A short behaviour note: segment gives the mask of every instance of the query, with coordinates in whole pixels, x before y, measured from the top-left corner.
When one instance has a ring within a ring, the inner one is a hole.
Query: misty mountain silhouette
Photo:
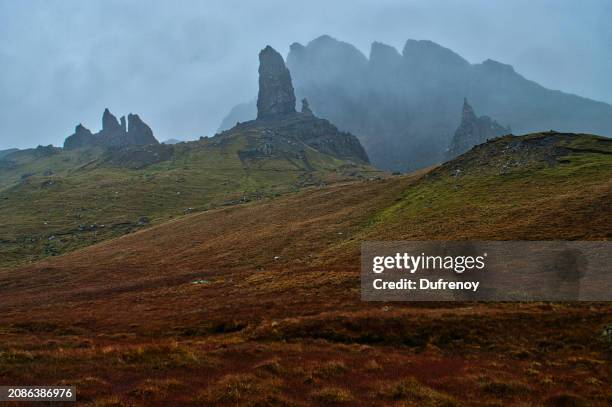
[[[568,132],[584,132],[612,135],[612,105],[546,88],[523,77],[510,66],[490,59],[478,64],[471,64],[455,52],[430,41],[407,40],[401,54],[393,47],[377,42],[372,43],[369,58],[352,45],[324,35],[305,45],[292,43],[286,62],[292,76],[297,100],[307,97],[314,113],[359,137],[374,165],[389,170],[410,170],[443,161],[445,152],[461,119],[463,101],[466,96],[476,111],[512,128],[518,134],[553,129]],[[236,106],[222,122],[220,129],[230,128],[238,121],[253,119],[256,114],[255,101]]]

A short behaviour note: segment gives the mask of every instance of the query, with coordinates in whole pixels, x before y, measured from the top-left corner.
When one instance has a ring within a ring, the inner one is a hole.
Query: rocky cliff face
[[[73,149],[91,147],[121,147],[139,145],[160,144],[155,138],[150,127],[143,122],[138,115],[133,114],[129,114],[126,122],[125,115],[121,117],[120,121],[106,108],[102,117],[102,128],[98,133],[94,134],[89,130],[80,124],[76,126],[75,133],[68,137],[64,143],[64,148],[69,150]]]
[[[81,124],[78,124],[75,128],[75,132],[65,140],[64,145],[64,149],[74,149],[86,147],[92,144],[94,140],[94,137],[90,130],[86,128]]]
[[[158,144],[158,142],[155,138],[151,129],[147,124],[142,121],[140,117],[136,114],[128,114],[128,121],[127,134],[128,142],[133,145],[141,145]]]
[[[477,117],[473,109],[465,97],[463,106],[461,123],[455,132],[450,144],[447,154],[447,158],[451,159],[460,155],[471,149],[474,146],[485,142],[489,139],[499,136],[508,134],[511,132],[510,128],[503,127],[494,120],[487,116]]]
[[[296,100],[294,94],[291,76],[281,56],[269,46],[260,52],[259,82],[260,86],[257,103],[257,119],[238,124],[231,129],[223,132],[216,137],[223,139],[246,134],[253,135],[249,149],[240,152],[241,159],[250,160],[265,157],[274,154],[290,155],[299,159],[305,159],[307,150],[311,148],[337,158],[361,164],[370,162],[367,154],[357,138],[350,133],[341,131],[327,120],[317,118],[312,112],[306,99],[302,100],[301,112],[296,112],[295,105]]]
[[[102,118],[102,130],[96,134],[93,139],[94,144],[106,147],[121,147],[130,144],[126,138],[125,123],[125,117],[121,117],[121,124],[113,114],[112,114],[107,107],[104,112]]]
[[[295,107],[296,100],[290,74],[281,55],[271,47],[269,45],[259,53],[260,64],[259,69],[259,91],[257,103],[258,112],[257,119],[268,119],[289,114],[296,112]]]
[[[106,108],[103,113],[102,120],[102,131],[110,132],[114,131],[118,131],[122,128],[119,122],[115,116],[110,112],[108,108]]]

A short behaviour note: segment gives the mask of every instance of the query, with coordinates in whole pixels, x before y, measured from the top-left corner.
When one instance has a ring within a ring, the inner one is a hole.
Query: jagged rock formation
[[[102,121],[102,130],[90,139],[94,144],[109,147],[119,147],[129,145],[124,128],[113,114],[106,108],[103,114]],[[121,122],[125,125],[125,117],[121,117]]]
[[[488,116],[477,117],[473,109],[469,104],[466,97],[464,99],[461,123],[455,132],[450,144],[447,154],[447,158],[451,159],[460,155],[469,150],[474,146],[485,142],[489,139],[499,136],[509,134],[511,129],[502,126]]]
[[[290,74],[281,55],[271,47],[268,46],[259,53],[260,64],[259,69],[259,92],[257,102],[258,114],[257,119],[268,119],[296,112],[295,107],[296,100]]]
[[[511,125],[514,133],[521,134],[551,129],[612,135],[612,106],[577,96],[547,89],[523,77],[510,66],[491,60],[473,64],[451,50],[430,41],[408,40],[401,52],[385,44],[373,43],[369,58],[352,45],[327,36],[322,36],[305,45],[294,43],[287,57],[287,66],[291,72],[296,98],[307,98],[317,115],[329,120],[341,129],[358,135],[375,165],[390,170],[409,170],[442,162],[460,118],[458,107],[466,95],[479,113],[493,117],[501,123]],[[221,130],[228,129],[236,123],[255,118],[255,101],[233,110],[223,122]]]
[[[102,128],[98,133],[94,134],[81,124],[77,125],[75,129],[75,133],[68,137],[64,143],[64,148],[69,150],[73,149],[91,147],[121,147],[139,145],[160,144],[153,135],[151,128],[142,121],[138,115],[134,114],[129,114],[126,121],[125,115],[121,117],[120,121],[106,108],[102,117]]]
[[[65,140],[64,145],[64,149],[74,149],[81,148],[89,146],[93,143],[94,137],[90,130],[86,128],[81,124],[78,124],[75,128],[75,132]]]
[[[239,153],[241,160],[252,160],[266,157],[277,153],[304,161],[308,161],[308,148],[314,149],[321,153],[362,164],[369,163],[369,159],[358,139],[350,133],[341,131],[328,121],[314,116],[306,99],[302,100],[302,111],[298,113],[295,109],[295,98],[290,74],[281,56],[268,45],[260,54],[258,108],[257,119],[238,124],[230,130],[220,133],[217,137],[224,139],[243,134],[251,134],[251,145]]]
[[[106,108],[103,113],[102,120],[102,130],[107,132],[118,131],[121,127],[120,123],[119,122],[115,116],[111,113],[110,112],[108,108]]]
[[[128,125],[126,134],[128,141],[131,145],[138,145],[159,144],[155,138],[151,129],[147,124],[143,122],[137,114],[128,114]]]

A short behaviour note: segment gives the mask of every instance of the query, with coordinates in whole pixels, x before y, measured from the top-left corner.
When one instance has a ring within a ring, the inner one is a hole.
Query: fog
[[[76,124],[81,123],[95,132],[100,129],[102,112],[106,106],[117,116],[136,112],[149,124],[160,141],[171,138],[187,140],[214,134],[224,116],[235,104],[253,99],[257,92],[257,52],[268,43],[286,56],[292,42],[306,43],[324,33],[351,43],[368,55],[371,42],[380,40],[401,50],[406,39],[429,39],[453,50],[474,64],[489,58],[513,65],[519,73],[545,86],[612,103],[612,24],[612,2],[607,0],[578,2],[569,0],[457,1],[354,0],[350,2],[313,1],[292,3],[284,1],[141,1],[1,0],[0,5],[0,149],[34,147],[39,144],[61,145],[64,138],[72,133]]]

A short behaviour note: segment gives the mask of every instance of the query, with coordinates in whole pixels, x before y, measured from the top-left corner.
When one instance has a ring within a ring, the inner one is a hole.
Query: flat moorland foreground
[[[507,138],[490,142],[449,163],[409,175],[311,188],[279,197],[186,215],[159,225],[63,255],[0,271],[0,384],[76,385],[78,404],[98,406],[166,406],[170,405],[291,406],[334,405],[366,406],[605,405],[612,403],[610,358],[612,344],[602,331],[612,324],[612,307],[606,303],[363,303],[359,296],[359,251],[362,240],[605,240],[610,238],[612,188],[610,142],[596,137],[541,134],[524,137],[518,148]]]

